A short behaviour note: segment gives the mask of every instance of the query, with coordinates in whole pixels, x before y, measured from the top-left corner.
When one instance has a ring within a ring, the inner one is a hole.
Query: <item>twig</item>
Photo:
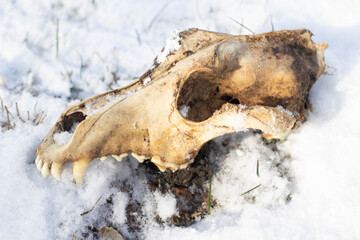
[[[135,29],[136,34],[139,46],[140,45],[141,47],[142,43],[141,38],[139,33],[137,29]]]
[[[7,87],[7,86],[3,78],[0,76],[0,84],[3,85],[6,89]]]
[[[1,108],[2,112],[4,112],[4,104],[2,99],[0,95]]]
[[[44,111],[42,111],[40,115],[36,124],[37,125],[39,125],[41,120],[44,113]]]
[[[153,18],[148,27],[147,30],[148,31],[150,30],[152,26],[155,22],[157,19],[166,8],[172,1],[168,1],[159,11]]]
[[[259,160],[257,160],[256,173],[259,178]]]
[[[78,54],[80,58],[80,71],[79,76],[80,74],[80,79],[82,79],[82,74],[85,67],[84,62],[83,64],[83,59],[80,53],[78,51]]]
[[[45,114],[39,121],[38,125],[42,123],[47,116],[47,114]]]
[[[16,107],[17,116],[20,117],[19,110],[17,102],[15,103]]]
[[[11,128],[10,117],[9,115],[10,113],[6,105],[5,107],[7,118],[7,130],[9,130]]]
[[[271,29],[273,30],[271,30],[273,33],[274,29],[274,26],[272,20],[272,16],[270,16]]]
[[[209,186],[209,190],[208,205],[208,209],[207,214],[210,215],[211,211],[211,189],[212,179],[210,178]]]
[[[25,122],[22,118],[19,112],[19,110],[17,102],[15,103],[16,107],[16,110],[18,118],[24,123]]]
[[[58,58],[59,50],[59,19],[56,19],[56,58]]]
[[[7,119],[9,124],[10,122],[10,116],[14,119],[13,115],[11,114],[7,107],[8,106],[5,106],[5,110],[7,114]]]

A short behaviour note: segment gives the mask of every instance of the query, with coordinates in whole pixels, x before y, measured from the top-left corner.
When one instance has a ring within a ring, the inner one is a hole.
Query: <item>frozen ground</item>
[[[358,239],[360,235],[360,124],[360,81],[360,1],[346,1],[238,1],[234,0],[212,1],[178,1],[42,0],[0,0],[0,85],[0,96],[13,115],[11,122],[16,124],[15,129],[0,132],[0,239],[72,239],[74,235],[81,239],[89,232],[88,239],[93,238],[87,226],[114,224],[125,237],[134,237],[126,226],[125,209],[130,194],[118,191],[116,183],[126,182],[134,186],[133,198],[144,199],[143,233],[139,237],[149,239]],[[108,158],[108,162],[93,161],[81,187],[72,184],[71,165],[66,165],[60,183],[51,178],[43,179],[34,164],[34,154],[38,145],[66,107],[75,102],[127,84],[145,72],[173,30],[193,27],[235,34],[251,34],[231,19],[241,22],[256,33],[284,29],[306,28],[314,32],[314,42],[326,41],[329,45],[325,57],[330,75],[322,76],[313,87],[310,98],[313,108],[306,122],[283,143],[278,145],[278,151],[271,151],[261,140],[259,136],[247,133],[233,139],[230,151],[224,159],[212,159],[222,166],[213,178],[212,193],[219,205],[207,218],[188,228],[159,226],[153,219],[156,214],[165,219],[177,211],[172,194],[151,193],[146,187],[143,174],[132,175],[139,164],[130,160],[120,163]],[[19,105],[20,114],[26,120],[28,110],[32,119],[43,111],[46,117],[40,124],[17,119],[15,102]],[[111,194],[114,198],[109,212],[100,211]],[[100,197],[100,201],[91,213],[81,216],[82,212],[90,209]],[[257,189],[248,194],[241,194],[260,184]],[[5,113],[1,111],[0,121],[7,121]],[[259,178],[256,174],[256,161],[259,160]]]

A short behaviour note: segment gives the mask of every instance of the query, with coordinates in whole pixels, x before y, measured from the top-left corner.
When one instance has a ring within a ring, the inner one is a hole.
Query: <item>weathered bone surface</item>
[[[119,161],[130,154],[141,162],[148,158],[162,170],[168,169],[175,170],[185,168],[191,163],[204,143],[218,136],[238,131],[244,131],[250,128],[261,130],[265,138],[284,138],[296,123],[304,119],[308,94],[311,87],[319,76],[324,73],[324,65],[323,53],[327,43],[315,44],[311,39],[311,32],[307,30],[281,31],[249,36],[235,36],[193,29],[179,33],[174,42],[175,50],[165,46],[161,62],[155,59],[153,67],[131,85],[99,95],[68,108],[41,143],[36,152],[36,165],[44,176],[52,174],[56,179],[60,179],[62,165],[67,161],[73,161],[73,171],[75,182],[80,183],[91,160],[98,158],[104,161],[109,154]]]

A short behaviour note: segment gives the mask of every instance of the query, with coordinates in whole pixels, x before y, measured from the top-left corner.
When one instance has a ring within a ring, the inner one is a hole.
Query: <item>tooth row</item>
[[[184,169],[188,167],[189,165],[189,164],[193,163],[194,159],[193,159],[188,162],[183,164],[179,164],[167,162],[162,161],[160,157],[156,155],[155,155],[151,158],[151,162],[152,162],[158,167],[160,171],[164,172],[167,168],[171,169],[173,172],[179,169]]]
[[[55,179],[60,180],[61,178],[61,174],[63,163],[51,162],[53,163],[45,162],[38,156],[37,155],[35,162],[37,168],[41,173],[43,177],[47,177],[51,172],[51,174]]]
[[[50,173],[57,180],[61,180],[61,174],[63,163],[54,162],[50,163],[49,162],[45,162],[37,155],[35,162],[37,168],[41,173],[43,177],[47,177]],[[81,184],[86,171],[92,159],[85,157],[73,162],[73,171],[74,179],[77,184]],[[186,163],[182,164],[171,163],[162,161],[158,155],[154,155],[150,160],[158,167],[160,171],[164,172],[168,168],[175,172],[178,169],[184,169],[195,160],[193,159]],[[117,161],[121,162],[129,154],[125,153],[118,155],[112,155]],[[135,158],[141,163],[146,159],[146,156],[139,155],[135,153],[130,154]],[[107,157],[105,156],[99,158],[101,161],[105,161]]]

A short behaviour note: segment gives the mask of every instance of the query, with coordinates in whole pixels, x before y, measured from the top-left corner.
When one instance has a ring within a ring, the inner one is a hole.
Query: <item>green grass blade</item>
[[[261,186],[261,184],[258,185],[251,189],[241,194],[240,196],[242,196],[249,193],[254,190]]]

